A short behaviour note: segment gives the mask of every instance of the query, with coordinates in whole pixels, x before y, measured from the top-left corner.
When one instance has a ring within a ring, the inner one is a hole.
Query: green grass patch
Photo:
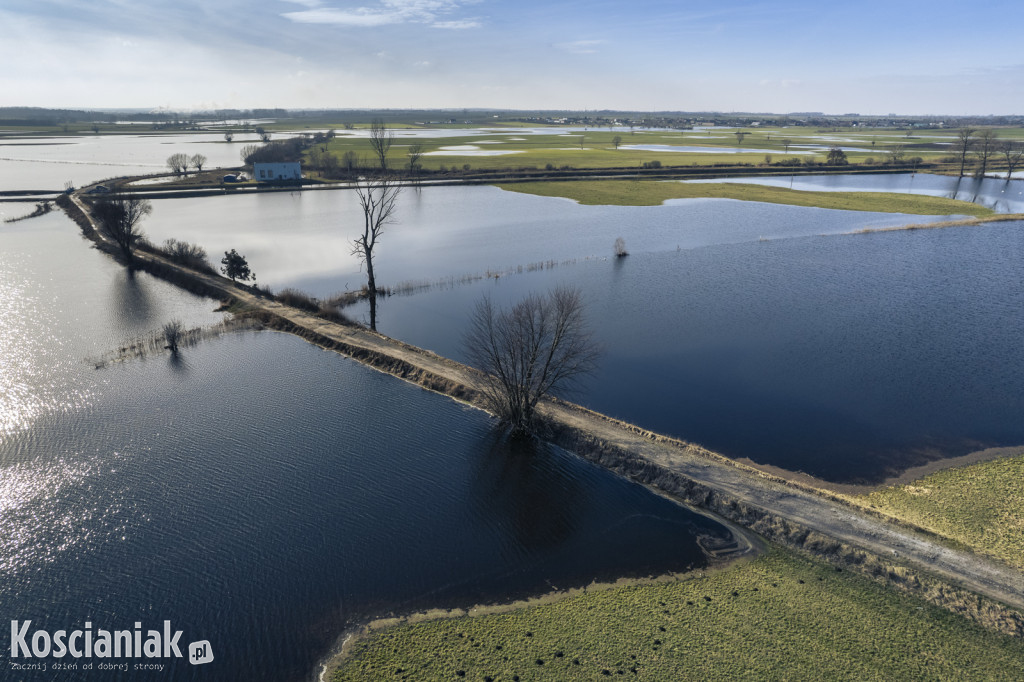
[[[870,506],[955,540],[977,551],[994,556],[1015,567],[1024,569],[1024,456],[1002,458],[938,472],[908,485],[895,486],[861,497]]]
[[[650,680],[722,679],[908,680],[917,679],[1012,679],[1024,668],[1024,648],[1018,640],[983,629],[961,617],[877,584],[867,578],[774,549],[764,556],[707,577],[678,582],[635,585],[580,595],[503,614],[438,620],[398,626],[377,632],[354,645],[334,681],[406,679],[425,680],[599,680],[607,677]]]
[[[991,209],[968,202],[933,196],[874,192],[824,192],[792,190],[785,188],[736,183],[685,183],[681,182],[600,180],[595,181],[539,182],[498,184],[502,189],[545,196],[569,198],[588,205],[623,205],[636,206],[659,205],[670,199],[703,198],[721,198],[847,210],[926,215],[954,215],[984,216],[993,214]]]

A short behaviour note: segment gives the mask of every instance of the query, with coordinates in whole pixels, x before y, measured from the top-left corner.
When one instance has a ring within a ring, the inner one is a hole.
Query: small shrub
[[[164,255],[174,262],[193,269],[211,273],[216,272],[208,260],[207,252],[201,246],[172,238],[166,240],[161,249]]]
[[[621,237],[617,237],[614,243],[614,250],[615,256],[620,258],[628,255],[628,251],[626,249],[624,239]]]
[[[311,312],[315,313],[319,313],[321,308],[319,303],[316,299],[305,293],[292,288],[286,288],[276,295],[276,299],[283,304]]]

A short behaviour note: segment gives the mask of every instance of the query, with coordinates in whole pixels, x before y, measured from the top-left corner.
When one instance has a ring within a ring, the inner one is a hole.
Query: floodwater
[[[770,239],[634,254],[626,258],[589,261],[387,298],[377,307],[379,331],[462,361],[467,356],[460,340],[476,302],[486,295],[502,306],[562,284],[583,290],[594,335],[606,350],[598,372],[572,398],[596,410],[651,429],[699,443],[717,451],[843,483],[876,483],[909,467],[994,446],[1024,444],[1024,355],[1019,344],[1024,332],[1024,223],[1010,222],[977,227]]]
[[[309,680],[344,629],[365,619],[419,609],[500,601],[601,580],[692,569],[707,565],[703,544],[729,542],[727,528],[554,447],[508,444],[486,415],[280,333],[240,332],[184,350],[178,358],[161,353],[97,369],[110,352],[176,318],[191,326],[216,322],[215,302],[193,296],[141,273],[131,276],[81,237],[75,224],[58,213],[0,227],[0,363],[0,599],[6,616],[51,632],[91,626],[97,630],[161,629],[165,619],[183,633],[180,644],[209,640],[215,662],[197,667],[172,658],[163,672],[105,672],[102,679]],[[58,679],[96,679],[98,673],[79,670]],[[26,673],[11,679],[54,679],[55,675]]]
[[[634,253],[795,236],[848,232],[868,227],[882,227],[921,222],[929,218],[876,213],[834,211],[717,199],[679,200],[655,207],[581,206],[570,200],[506,192],[493,187],[435,187],[403,190],[393,225],[388,226],[380,241],[375,262],[375,275],[382,286],[505,272],[538,263],[606,258],[616,237],[623,236]],[[233,247],[246,256],[260,283],[276,290],[293,286],[320,297],[359,287],[366,280],[350,245],[364,221],[354,191],[325,191],[157,200],[143,228],[155,244],[171,237],[197,243],[219,258]]]
[[[580,286],[590,301],[596,334],[607,350],[601,370],[577,400],[597,410],[743,458],[803,471],[839,482],[876,482],[909,466],[987,446],[1024,444],[1020,423],[1021,393],[1004,387],[1008,380],[1024,386],[1024,368],[1013,335],[1021,330],[1019,226],[1014,222],[985,227],[857,235],[858,230],[926,222],[938,218],[839,211],[712,199],[676,200],[659,207],[580,206],[571,201],[511,193],[484,187],[447,187],[408,191],[379,248],[375,268],[380,285],[418,293],[385,299],[378,310],[380,331],[449,356],[464,358],[459,340],[470,310],[488,292],[505,301],[561,283]],[[157,240],[172,236],[199,242],[216,254],[233,247],[246,254],[260,281],[277,289],[290,286],[324,297],[366,281],[347,245],[362,218],[351,192],[334,192],[159,201],[147,228]],[[838,186],[894,187],[910,177],[838,177]],[[611,259],[612,243],[621,235],[632,255],[621,262]],[[1002,186],[993,180],[978,188],[981,202]],[[929,329],[927,350],[920,347],[920,329]],[[358,306],[348,312],[361,320],[367,312]]]
[[[637,145],[622,145],[620,149],[660,152],[723,154],[739,154],[746,153],[777,154],[779,150],[736,147],[667,145],[661,144],[641,144]],[[792,154],[801,154],[812,153],[805,151],[791,151]]]
[[[167,172],[166,159],[175,153],[201,154],[207,157],[207,168],[234,167],[241,164],[240,153],[244,146],[258,140],[256,134],[237,134],[231,143],[225,141],[222,133],[152,134],[129,134],[40,138],[16,138],[0,137],[0,190],[36,190],[59,191],[69,182],[76,187],[111,178]]]
[[[945,176],[922,173],[894,173],[890,174],[848,174],[781,176],[756,178],[728,178],[725,182],[766,185],[808,191],[859,191],[905,193],[952,198],[979,204],[1001,213],[1024,213],[1024,181],[1017,179],[982,178]],[[708,180],[685,180],[685,182],[722,182],[722,179]]]

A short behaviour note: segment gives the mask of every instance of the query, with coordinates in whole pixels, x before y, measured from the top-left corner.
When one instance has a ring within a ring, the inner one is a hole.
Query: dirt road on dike
[[[919,532],[893,524],[825,493],[790,485],[691,443],[665,437],[569,403],[551,401],[541,406],[542,416],[558,430],[583,435],[603,453],[614,451],[628,454],[631,460],[623,466],[609,468],[672,494],[676,492],[651,480],[667,473],[691,481],[718,496],[720,514],[722,498],[735,507],[736,503],[784,520],[880,558],[920,569],[952,585],[958,585],[1024,612],[1024,573],[967,551],[947,547]],[[160,269],[177,271],[198,284],[208,295],[234,300],[272,321],[270,325],[351,357],[380,370],[457,399],[472,403],[479,372],[467,366],[363,328],[335,323],[258,295],[220,276],[196,272],[149,253],[137,253],[138,260],[156,264]],[[70,216],[81,224],[83,219],[96,229],[78,196],[70,198],[82,216]],[[602,457],[580,455],[604,465]],[[736,524],[747,525],[725,513]],[[95,239],[102,240],[97,229]],[[644,470],[645,476],[633,475]]]

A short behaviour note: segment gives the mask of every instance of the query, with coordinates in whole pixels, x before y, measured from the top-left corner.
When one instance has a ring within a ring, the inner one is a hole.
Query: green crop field
[[[596,680],[619,676],[645,680],[742,679],[888,680],[1017,679],[1024,668],[1024,648],[1019,640],[987,631],[959,616],[877,584],[869,579],[773,548],[767,555],[706,577],[676,582],[635,585],[579,595],[502,614],[437,620],[401,625],[379,631],[356,643],[333,679],[337,682],[352,680]]]
[[[938,472],[908,485],[896,486],[861,497],[861,501],[875,508],[955,540],[977,551],[994,556],[1017,568],[1024,569],[1024,456],[1002,458]]]

